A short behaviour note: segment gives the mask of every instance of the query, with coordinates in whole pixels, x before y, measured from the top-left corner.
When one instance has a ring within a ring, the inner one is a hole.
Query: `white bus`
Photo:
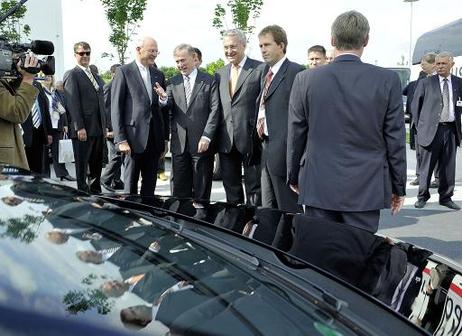
[[[444,51],[450,51],[454,56],[455,65],[452,69],[452,74],[457,76],[462,77],[462,18],[425,33],[418,38],[415,45],[412,60],[412,67],[411,80],[417,79],[419,71],[421,70],[419,65],[422,57],[429,52],[433,52],[438,53]]]

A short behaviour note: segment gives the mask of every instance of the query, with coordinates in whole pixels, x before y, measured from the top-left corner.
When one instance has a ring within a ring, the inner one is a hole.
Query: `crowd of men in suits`
[[[90,69],[91,48],[87,42],[75,43],[74,50],[77,66],[65,74],[64,90],[69,119],[66,124],[74,145],[78,189],[92,193],[101,193],[101,183],[109,188],[123,188],[124,192],[149,197],[155,192],[158,163],[167,150],[169,140],[172,157],[171,187],[173,196],[192,199],[199,215],[211,196],[214,155],[218,153],[227,201],[234,204],[244,203],[319,216],[363,228],[373,232],[377,231],[380,209],[391,207],[393,213],[398,213],[404,202],[406,179],[405,131],[400,81],[394,72],[362,62],[360,58],[369,40],[369,22],[360,12],[350,11],[338,16],[332,26],[332,51],[316,44],[308,50],[308,69],[286,58],[288,39],[283,27],[271,25],[261,30],[258,36],[263,63],[245,56],[246,36],[236,28],[225,32],[223,38],[224,55],[229,62],[212,76],[199,69],[198,50],[187,44],[180,44],[172,51],[179,73],[168,81],[154,63],[159,51],[156,40],[147,36],[137,43],[135,60],[128,64],[111,68],[113,80],[105,86],[97,73]],[[410,105],[418,136],[420,185],[417,207],[422,208],[429,197],[428,189],[432,173],[438,161],[440,203],[452,209],[460,209],[451,199],[455,181],[455,154],[461,138],[460,122],[462,87],[461,78],[449,75],[453,62],[449,52],[436,55],[436,74],[418,81]],[[31,112],[29,126],[24,127],[26,135],[31,134],[43,144],[50,143],[62,133],[58,123],[52,123],[47,115],[42,114],[42,134],[34,129],[35,114]],[[35,142],[26,141],[26,150],[33,163],[41,160]],[[109,154],[108,164],[102,180],[103,150],[106,140]],[[43,112],[46,102],[39,96],[35,105]],[[50,110],[55,111],[53,96],[49,96]],[[71,178],[64,169],[60,177]]]

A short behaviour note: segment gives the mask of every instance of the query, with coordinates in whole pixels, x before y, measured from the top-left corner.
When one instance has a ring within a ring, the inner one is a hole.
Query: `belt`
[[[439,122],[439,126],[454,126],[455,124],[455,122]]]

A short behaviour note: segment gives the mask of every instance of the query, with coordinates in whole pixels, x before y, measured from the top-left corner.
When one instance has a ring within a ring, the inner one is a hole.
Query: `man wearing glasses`
[[[95,194],[101,193],[101,189],[100,180],[102,168],[104,139],[107,127],[104,110],[103,89],[103,82],[101,78],[89,68],[91,49],[89,44],[85,42],[79,42],[74,45],[74,52],[77,64],[76,67],[69,71],[65,80],[64,88],[68,104],[68,109],[71,121],[69,129],[71,138],[73,139],[77,184],[78,189],[84,191]],[[87,169],[89,172],[89,182],[87,185]]]
[[[138,194],[138,182],[140,174],[142,178],[140,192],[141,196],[153,196],[156,185],[156,174],[159,158],[164,149],[164,131],[160,100],[155,88],[160,87],[165,88],[165,78],[162,72],[155,68],[155,60],[158,54],[157,42],[152,37],[145,37],[137,43],[135,61],[119,68],[116,73],[112,83],[111,102],[111,112],[112,126],[114,133],[114,142],[119,150],[125,154],[124,191],[131,194]]]

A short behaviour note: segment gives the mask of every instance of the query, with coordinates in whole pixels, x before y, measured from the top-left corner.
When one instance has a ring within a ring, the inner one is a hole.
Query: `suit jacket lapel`
[[[202,88],[203,84],[203,77],[202,73],[198,71],[197,74],[194,86],[192,92],[189,104],[189,106],[191,106],[198,93]]]
[[[456,107],[457,101],[458,100],[461,98],[461,94],[459,90],[460,90],[459,83],[457,80],[457,77],[451,75],[451,80],[453,93],[453,97],[454,111],[457,111]]]
[[[272,79],[266,98],[267,100],[277,88],[284,78],[288,67],[289,61],[287,58],[283,63],[273,79]]]
[[[145,98],[148,102],[149,104],[149,97],[148,93],[144,84],[144,81],[138,68],[138,66],[134,60],[131,64],[131,70],[136,78],[136,82],[140,85],[142,86],[144,94],[143,94]]]
[[[249,60],[247,60],[244,65],[242,69],[241,68],[241,72],[239,75],[235,90],[233,98],[236,95],[238,91],[241,87],[246,79],[250,74],[253,70],[250,66],[249,63],[250,63]],[[228,71],[228,75],[229,77],[229,73]]]
[[[186,111],[187,109],[186,101],[185,92],[184,80],[183,75],[180,74],[178,78],[179,79],[178,83],[177,83],[173,85],[174,95],[176,103],[180,106],[183,111]]]
[[[228,93],[227,95],[230,99],[231,100],[232,98],[230,94],[230,80],[231,63],[229,63],[226,67],[224,73],[223,79],[221,82],[223,87],[221,89]]]

